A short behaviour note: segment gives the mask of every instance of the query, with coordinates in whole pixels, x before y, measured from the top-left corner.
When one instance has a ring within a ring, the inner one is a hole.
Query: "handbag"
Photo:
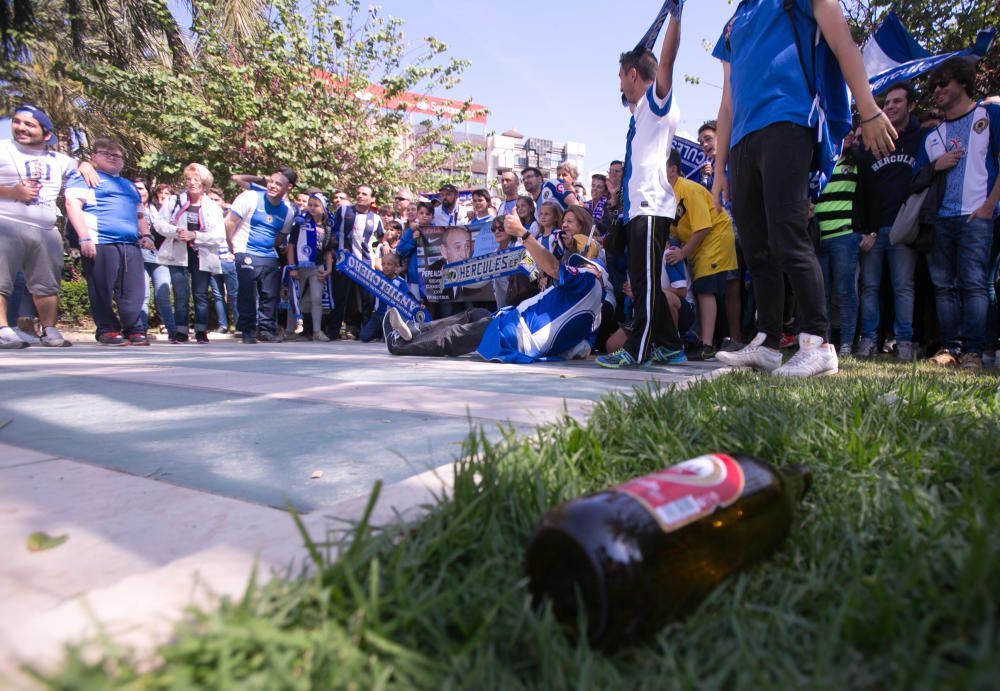
[[[916,240],[920,229],[920,213],[931,187],[930,186],[909,195],[897,213],[890,231],[890,241],[891,245],[910,245]]]

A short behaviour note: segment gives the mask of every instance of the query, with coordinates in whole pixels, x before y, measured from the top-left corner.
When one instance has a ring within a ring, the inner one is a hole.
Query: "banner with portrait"
[[[426,227],[421,229],[421,238],[418,248],[418,269],[422,275],[427,301],[432,303],[451,302],[488,302],[494,300],[492,281],[488,279],[470,281],[460,286],[449,286],[445,284],[445,265],[464,262],[479,254],[476,250],[477,240],[482,235],[481,245],[496,248],[488,223],[475,226]]]

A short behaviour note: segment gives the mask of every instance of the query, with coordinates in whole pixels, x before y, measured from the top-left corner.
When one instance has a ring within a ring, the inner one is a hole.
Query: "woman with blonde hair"
[[[170,343],[186,343],[189,338],[188,328],[190,295],[194,294],[196,342],[203,344],[208,343],[209,289],[212,274],[222,274],[218,247],[226,240],[222,208],[207,195],[214,182],[213,176],[205,166],[192,162],[183,171],[184,190],[179,195],[170,197],[161,205],[153,222],[156,231],[165,238],[157,253],[157,262],[170,268],[174,299],[175,332],[170,336]]]

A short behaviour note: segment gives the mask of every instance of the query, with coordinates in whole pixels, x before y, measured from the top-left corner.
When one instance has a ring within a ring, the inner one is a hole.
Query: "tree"
[[[283,164],[298,168],[303,185],[351,187],[366,181],[384,196],[401,186],[436,188],[435,172],[447,159],[471,157],[468,145],[455,144],[447,134],[466,112],[412,124],[395,100],[406,91],[428,91],[434,86],[448,88],[458,83],[467,62],[445,57],[447,46],[431,37],[411,46],[405,39],[401,20],[383,17],[375,10],[362,11],[359,1],[315,0],[304,6],[292,0],[275,0],[261,17],[249,39],[229,31],[217,18],[218,3],[195,2],[190,31],[191,61],[178,69],[165,69],[163,61],[151,58],[124,67],[100,52],[83,61],[61,57],[55,67],[61,83],[79,85],[77,126],[89,135],[110,134],[123,142],[142,170],[171,180],[191,161],[203,162],[221,182],[234,172],[267,172]]]

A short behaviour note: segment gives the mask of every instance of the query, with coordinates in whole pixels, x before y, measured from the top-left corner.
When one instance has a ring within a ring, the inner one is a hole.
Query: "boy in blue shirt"
[[[382,325],[385,315],[389,308],[379,297],[374,298],[374,308],[372,314],[359,331],[358,339],[365,343],[384,337]],[[405,279],[399,275],[401,263],[399,256],[395,253],[390,251],[381,255],[381,271],[389,283],[405,294],[409,292],[409,287]]]
[[[96,340],[103,345],[150,345],[142,327],[141,311],[145,297],[145,274],[141,249],[154,250],[153,244],[138,190],[131,181],[120,176],[124,163],[124,150],[116,141],[104,137],[94,140],[93,162],[101,182],[92,189],[79,174],[74,174],[67,183],[65,195],[67,216],[78,234],[84,274],[87,280],[91,314],[96,326]],[[113,303],[117,303],[118,315],[114,312]]]

